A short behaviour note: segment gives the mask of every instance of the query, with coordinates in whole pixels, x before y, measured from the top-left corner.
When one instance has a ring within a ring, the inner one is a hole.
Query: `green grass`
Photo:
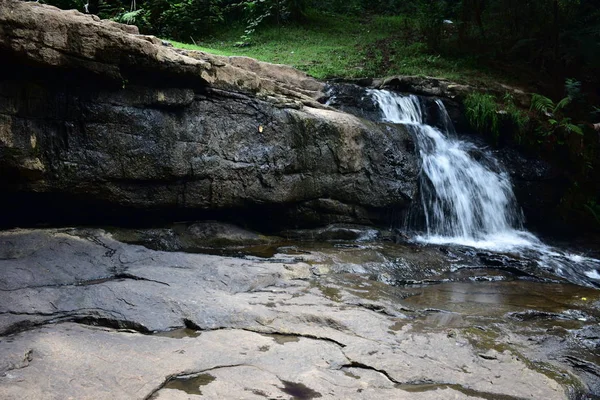
[[[465,82],[476,83],[497,80],[490,72],[483,70],[476,65],[476,60],[461,58],[451,58],[429,53],[421,39],[413,22],[403,16],[382,16],[358,17],[335,15],[327,15],[310,13],[305,23],[278,27],[265,27],[256,31],[249,45],[242,47],[236,46],[243,32],[243,27],[230,28],[210,39],[196,40],[196,45],[172,42],[174,46],[189,49],[194,49],[216,54],[229,56],[236,55],[252,57],[263,61],[291,65],[319,79],[338,78],[378,77],[394,74],[432,76]]]
[[[464,102],[467,118],[472,127],[481,132],[489,132],[493,134],[496,140],[497,140],[499,133],[499,119],[498,114],[499,106],[494,96],[481,93],[475,92],[468,95]]]

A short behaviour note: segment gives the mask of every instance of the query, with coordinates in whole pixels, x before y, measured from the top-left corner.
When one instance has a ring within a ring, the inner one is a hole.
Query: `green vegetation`
[[[492,95],[475,92],[470,94],[465,100],[464,102],[467,118],[472,127],[481,132],[488,132],[492,133],[497,141],[499,133],[499,105],[496,100]]]
[[[567,96],[555,104],[551,99],[539,94],[532,94],[531,109],[536,111],[544,116],[548,117],[547,122],[549,126],[543,131],[545,135],[552,135],[561,134],[564,136],[573,133],[583,136],[583,131],[581,127],[572,123],[571,118],[564,115],[564,108],[569,105],[572,100],[571,97]]]
[[[495,143],[499,144],[501,132],[512,132],[513,136],[512,139],[519,145],[523,143],[523,135],[526,131],[530,122],[530,116],[522,109],[515,104],[513,96],[507,92],[500,102],[494,95],[477,92],[473,92],[467,96],[464,102],[466,116],[471,126],[476,130],[483,133],[490,133],[493,137]]]
[[[510,93],[506,93],[503,98],[504,112],[510,124],[512,124],[509,130],[513,132],[515,142],[520,146],[523,142],[523,135],[530,123],[531,119],[527,112],[515,104],[514,97]]]
[[[470,94],[464,101],[466,116],[472,128],[479,132],[490,134],[496,144],[517,146],[526,151],[547,159],[562,170],[570,182],[570,187],[561,202],[561,210],[572,218],[576,215],[580,220],[595,223],[600,227],[600,208],[598,198],[600,183],[598,176],[600,168],[600,149],[599,136],[590,124],[575,124],[573,118],[583,119],[592,117],[596,109],[582,101],[579,82],[567,79],[565,92],[569,94],[557,103],[545,96],[534,93],[531,98],[531,105],[528,111],[515,105],[513,97],[508,94],[499,99],[493,95],[476,92]]]
[[[227,54],[249,55],[263,60],[291,64],[319,78],[377,76],[395,74],[431,75],[471,83],[484,83],[494,81],[520,83],[552,97],[563,97],[563,83],[567,77],[575,77],[582,85],[583,92],[589,92],[592,86],[600,84],[600,9],[594,0],[535,0],[524,2],[511,0],[167,0],[89,0],[87,8],[102,17],[139,25],[141,32],[184,43],[190,43]],[[78,0],[40,0],[64,8],[78,8],[83,11],[84,3]]]
[[[600,139],[592,124],[600,121],[600,8],[594,0],[354,0],[89,0],[88,9],[101,17],[137,25],[141,32],[172,40],[173,46],[224,55],[244,55],[265,61],[290,65],[320,79],[337,78],[380,77],[398,74],[432,76],[486,88],[495,88],[487,93],[472,93],[464,102],[468,120],[475,129],[489,134],[497,146],[515,146],[546,158],[562,169],[572,187],[562,203],[590,220],[598,219],[600,199]],[[531,108],[525,107],[521,97],[518,105],[511,95],[500,95],[497,84],[509,84],[537,94],[531,98]],[[64,8],[79,8],[82,12],[84,2],[77,0],[40,0]]]
[[[335,77],[342,78],[372,77],[395,74],[435,76],[458,81],[465,80],[482,82],[496,79],[492,74],[483,72],[477,68],[472,59],[453,59],[430,54],[426,45],[420,42],[414,42],[399,35],[411,21],[402,16],[371,16],[367,18],[341,15],[335,18],[312,11],[306,13],[306,22],[292,24],[285,27],[268,26],[253,33],[250,41],[244,46],[238,45],[245,28],[241,26],[204,39],[195,41],[198,46],[173,42],[176,47],[194,49],[224,55],[240,55],[252,57],[264,61],[291,65],[317,78],[324,79]]]

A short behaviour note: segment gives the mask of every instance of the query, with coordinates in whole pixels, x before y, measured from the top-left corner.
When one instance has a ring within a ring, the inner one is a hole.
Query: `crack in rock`
[[[293,333],[283,333],[276,331],[266,332],[262,332],[255,330],[245,328],[240,329],[249,332],[270,335],[277,335],[289,337],[300,338],[306,338],[304,339],[323,341],[331,343],[341,348],[345,348],[347,346],[340,342],[333,339],[327,337],[323,337],[309,334]]]
[[[508,395],[482,391],[475,390],[460,384],[452,383],[442,383],[431,381],[421,381],[417,382],[412,382],[395,385],[399,389],[408,392],[420,392],[435,391],[441,389],[451,389],[459,392],[470,398],[474,397],[489,400],[525,400],[525,398]]]
[[[586,372],[596,376],[600,378],[600,368],[596,365],[590,362],[584,360],[580,358],[572,356],[566,356],[562,358],[575,368]]]
[[[66,234],[74,237],[78,237],[89,241],[106,249],[104,256],[110,258],[116,254],[117,250],[109,246],[105,243],[97,236],[86,232],[77,231],[75,232],[65,232]]]
[[[29,286],[11,289],[0,289],[3,292],[14,292],[22,290],[34,289],[55,288],[75,287],[82,286],[88,286],[99,285],[107,282],[129,280],[152,282],[167,286],[171,286],[168,283],[160,281],[142,277],[127,273],[119,273],[117,274],[106,277],[68,283],[49,285]]]
[[[380,369],[358,362],[351,360],[344,354],[348,359],[351,363],[342,365],[339,369],[348,368],[352,368],[368,370],[377,372],[381,374],[391,382],[394,384],[402,384],[401,382],[393,378],[387,371]]]
[[[184,326],[182,327],[202,332],[207,332],[228,329],[237,330],[235,329],[263,335],[267,334],[268,335],[272,334],[291,337],[304,338],[312,340],[317,340],[324,341],[335,344],[341,348],[346,348],[345,344],[328,337],[324,337],[310,334],[287,332],[281,332],[266,325],[262,325],[269,329],[264,330],[248,328],[236,328],[220,327],[207,329],[200,326],[190,319],[183,319]]]
[[[113,319],[102,317],[88,316],[84,316],[86,317],[73,318],[68,321],[73,322],[85,325],[93,326],[97,326],[107,328],[119,330],[128,330],[137,332],[143,334],[150,334],[154,332],[149,329],[140,323],[126,320]]]
[[[376,304],[365,302],[358,302],[354,303],[350,302],[346,304],[355,306],[387,316],[394,317],[400,317],[404,315],[400,313],[392,311],[388,307],[384,305]]]
[[[168,384],[174,380],[179,379],[192,378],[197,376],[203,374],[219,369],[232,368],[244,366],[259,368],[250,364],[241,364],[221,365],[213,367],[199,371],[187,372],[183,372],[175,374],[168,375],[163,381],[160,385],[150,392],[143,400],[152,400],[157,395],[159,391],[165,388]]]
[[[55,317],[39,321],[26,320],[17,322],[7,327],[2,331],[0,331],[0,337],[23,332],[29,330],[35,329],[42,326],[68,322],[72,322],[92,326],[97,326],[115,329],[129,329],[141,333],[147,334],[152,332],[147,328],[141,324],[134,322],[125,320],[123,314],[120,315],[123,319],[114,318],[89,315],[88,312],[93,312],[99,314],[105,313],[109,315],[120,314],[113,310],[112,311],[97,308],[93,309],[80,309],[69,311],[62,311],[51,313],[33,312],[29,313],[25,312],[12,312],[14,311],[1,312],[0,315],[30,316],[49,317]]]
[[[440,389],[452,389],[460,392],[468,396],[481,398],[488,400],[523,400],[523,398],[500,394],[475,390],[460,384],[450,383],[442,383],[430,381],[408,382],[401,382],[391,376],[387,371],[380,369],[358,362],[351,360],[346,356],[351,363],[343,365],[338,369],[350,368],[361,369],[373,371],[380,373],[399,389],[409,392],[413,392],[434,391]]]

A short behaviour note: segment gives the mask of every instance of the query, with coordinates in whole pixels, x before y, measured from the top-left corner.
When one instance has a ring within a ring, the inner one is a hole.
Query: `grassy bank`
[[[255,32],[247,46],[239,46],[240,37],[243,33],[243,27],[233,28],[229,27],[213,37],[190,44],[171,42],[177,47],[200,50],[221,55],[239,55],[252,57],[263,61],[291,65],[319,79],[338,78],[379,77],[393,74],[435,76],[461,82],[480,83],[503,80],[492,72],[481,67],[476,59],[468,58],[450,57],[430,52],[419,35],[414,22],[403,16],[375,16],[363,17],[338,15],[334,16],[310,13],[303,24],[265,27]]]

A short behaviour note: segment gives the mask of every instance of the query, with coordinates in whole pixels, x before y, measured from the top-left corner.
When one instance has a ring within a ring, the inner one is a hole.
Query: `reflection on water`
[[[442,309],[447,311],[471,315],[488,316],[501,316],[511,312],[534,310],[557,314],[564,313],[575,307],[583,309],[593,314],[600,314],[595,306],[600,300],[600,292],[594,289],[581,287],[570,284],[541,283],[517,280],[508,282],[480,282],[476,283],[454,282],[421,287],[419,293],[404,300],[404,304],[423,309]]]

